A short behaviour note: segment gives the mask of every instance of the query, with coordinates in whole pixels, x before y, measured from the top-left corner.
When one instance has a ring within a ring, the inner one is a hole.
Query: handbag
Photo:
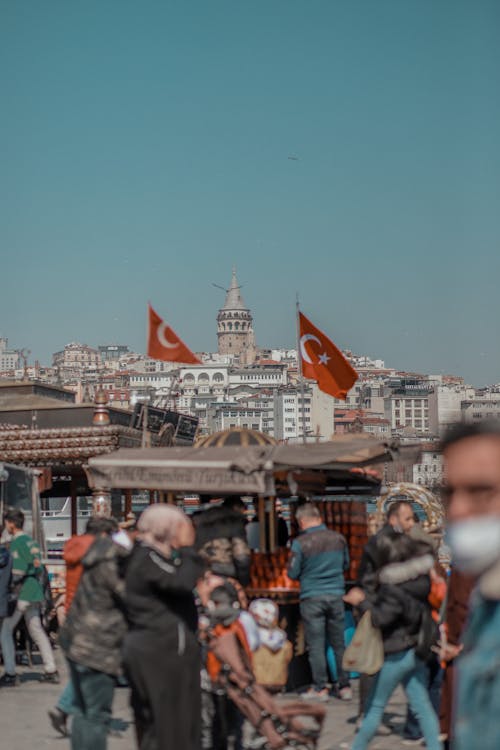
[[[380,630],[374,627],[372,623],[370,610],[368,610],[361,618],[357,626],[350,644],[346,648],[342,662],[343,669],[348,672],[352,671],[370,675],[372,675],[380,671],[384,661],[384,654],[382,636]]]

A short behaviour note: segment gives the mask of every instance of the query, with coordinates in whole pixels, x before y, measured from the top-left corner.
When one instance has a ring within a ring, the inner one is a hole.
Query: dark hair
[[[241,511],[246,509],[246,506],[244,502],[241,497],[232,495],[227,497],[223,500],[222,507],[232,510],[237,511]]]
[[[414,557],[420,556],[428,550],[405,533],[400,533],[391,529],[378,536],[377,543],[378,559],[380,568],[391,563],[403,562]]]
[[[195,528],[196,536],[195,547],[200,548],[209,541],[216,539],[231,538],[236,537],[246,539],[245,524],[245,518],[241,513],[230,509],[221,505],[211,507],[195,514],[191,517]]]
[[[4,515],[4,522],[8,521],[14,524],[18,529],[24,529],[25,516],[22,510],[14,508],[7,508],[7,509]]]
[[[236,589],[229,581],[219,586],[215,587],[210,594],[210,600],[215,603],[213,604],[234,607],[235,603],[239,604],[239,597]]]
[[[115,526],[112,519],[100,517],[91,517],[87,522],[85,532],[86,534],[95,535],[103,534],[104,533],[109,535],[115,530]]]
[[[408,506],[412,509],[412,502],[408,499],[400,499],[395,501],[390,504],[388,509],[386,515],[387,520],[397,515],[403,506]]]
[[[445,434],[441,442],[441,450],[444,451],[451,446],[463,440],[478,437],[500,437],[500,420],[489,419],[474,423],[457,423],[451,426]]]

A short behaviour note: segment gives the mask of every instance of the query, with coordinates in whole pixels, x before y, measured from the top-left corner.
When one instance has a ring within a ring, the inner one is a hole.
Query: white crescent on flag
[[[314,335],[310,334],[304,334],[300,339],[300,347],[302,359],[308,363],[313,365],[313,363],[305,347],[306,342],[311,340],[315,341],[319,344],[321,344],[320,339]]]
[[[179,346],[179,342],[175,343],[169,342],[166,336],[166,331],[167,325],[163,322],[158,326],[157,331],[157,337],[161,345],[167,348],[175,349]]]

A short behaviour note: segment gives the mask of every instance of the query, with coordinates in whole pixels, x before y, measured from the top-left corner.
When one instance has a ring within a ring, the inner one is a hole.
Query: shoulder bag
[[[384,660],[384,654],[382,636],[380,630],[372,625],[371,613],[368,609],[363,615],[358,624],[350,644],[349,644],[344,653],[342,664],[343,669],[348,672],[352,671],[370,675],[377,673],[382,667]]]

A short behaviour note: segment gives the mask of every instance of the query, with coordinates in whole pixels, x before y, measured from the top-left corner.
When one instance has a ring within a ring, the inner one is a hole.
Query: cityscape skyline
[[[33,357],[31,349],[27,347],[10,347],[9,352],[19,352],[20,357],[19,362],[26,356],[26,365],[32,365],[37,362],[43,367],[53,367],[56,356],[62,354],[64,349],[69,346],[86,346],[96,351],[109,346],[126,349],[131,353],[135,352],[139,357],[148,359],[146,335],[142,347],[132,347],[123,337],[112,341],[80,341],[72,340],[64,343],[59,350],[52,352],[43,360]],[[247,353],[239,357],[239,352],[232,353],[227,344],[221,348],[221,339],[216,347],[199,349],[196,353],[205,357],[218,356],[229,355],[229,364],[233,366],[251,367],[254,361],[258,363],[262,352],[268,352],[272,350],[277,352],[298,351],[296,338],[290,346],[282,346],[278,344],[271,344],[267,346],[257,346],[252,343],[254,334],[253,329],[251,333],[252,338],[243,345],[243,351]],[[348,345],[342,348],[344,352],[350,352],[355,359],[371,359],[373,363],[384,361],[383,367],[410,375],[462,377],[467,382],[460,372],[438,372],[433,370],[426,372],[422,368],[409,369],[390,362],[386,362],[384,357],[376,352],[357,351]],[[227,309],[232,309],[232,305],[228,303],[234,293],[238,294],[243,285],[239,285],[236,273],[236,267],[233,265],[231,283],[227,289],[217,284],[211,284],[225,292],[225,301],[214,318],[214,322],[217,327],[217,339],[221,334],[220,322],[221,314],[223,319]],[[245,309],[251,322],[253,315],[250,306],[246,307],[243,301],[239,298],[237,308]],[[469,383],[476,387],[486,387],[499,384],[495,381],[491,383]],[[8,336],[3,338],[0,330],[0,343],[5,351],[8,341]],[[233,362],[233,354],[237,354],[238,365]],[[198,365],[204,367],[204,361]],[[187,366],[180,363],[180,367]],[[227,337],[232,334],[223,334]],[[131,365],[132,372],[135,366]],[[295,313],[300,308],[296,307]]]
[[[500,274],[500,97],[500,49],[497,43],[500,5],[490,0],[475,5],[463,0],[411,3],[309,4],[279,0],[271,4],[150,3],[145,10],[129,0],[104,5],[93,0],[76,8],[60,2],[27,3],[5,3],[0,10],[1,82],[4,110],[0,126],[0,156],[2,160],[0,238],[3,285],[0,300],[0,331],[14,347],[31,349],[31,359],[45,361],[71,340],[91,343],[124,341],[141,352],[145,349],[146,307],[148,299],[194,351],[216,350],[215,315],[222,302],[211,282],[227,286],[230,267],[235,264],[253,315],[257,346],[295,347],[295,293],[299,291],[302,309],[339,347],[379,357],[399,369],[460,375],[476,386],[500,382],[500,348],[496,342],[500,305],[496,284]]]

